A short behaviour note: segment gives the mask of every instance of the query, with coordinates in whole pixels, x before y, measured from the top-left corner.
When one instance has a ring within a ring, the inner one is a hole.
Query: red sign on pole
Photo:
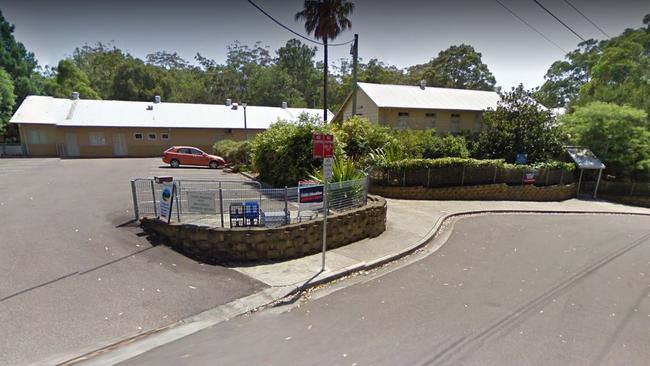
[[[333,157],[333,135],[319,134],[313,134],[312,139],[312,145],[313,159],[328,158]]]

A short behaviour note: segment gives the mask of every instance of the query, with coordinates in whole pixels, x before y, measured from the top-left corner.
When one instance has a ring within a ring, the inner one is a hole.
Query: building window
[[[452,113],[451,116],[451,133],[458,134],[456,133],[460,133],[460,114],[456,113]]]
[[[404,130],[402,129],[406,129],[408,126],[409,113],[407,112],[398,112],[398,128]]]
[[[34,131],[30,131],[30,143],[33,144],[46,144],[48,140],[47,132],[42,130],[32,130]]]
[[[89,139],[90,145],[97,146],[102,145],[106,145],[106,140],[103,132],[90,132],[89,135]]]
[[[135,140],[143,140],[143,133],[135,133],[134,136]]]
[[[425,127],[429,129],[431,129],[435,128],[436,120],[436,113],[435,113],[427,112],[429,113],[425,113],[426,126]]]
[[[482,131],[482,114],[480,113],[478,113],[475,115],[474,132],[478,134],[479,133]]]
[[[157,138],[157,134],[155,133],[148,133],[148,140],[156,140]]]
[[[161,139],[164,140],[169,140],[169,133],[162,133],[161,135]]]

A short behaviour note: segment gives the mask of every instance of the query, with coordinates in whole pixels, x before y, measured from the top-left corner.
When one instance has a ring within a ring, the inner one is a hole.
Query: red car
[[[186,146],[175,146],[166,150],[163,154],[162,160],[173,168],[177,168],[181,165],[207,166],[214,169],[222,168],[226,165],[226,161],[221,157],[208,154],[197,148]]]

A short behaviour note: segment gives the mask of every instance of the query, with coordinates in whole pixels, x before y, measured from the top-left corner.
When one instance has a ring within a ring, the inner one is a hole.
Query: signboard
[[[167,181],[162,183],[162,189],[159,207],[160,217],[167,220],[168,224],[171,217],[172,204],[175,191],[175,183]]]
[[[531,173],[526,173],[524,174],[523,183],[526,184],[534,184],[535,182],[536,177],[534,176],[537,175],[533,172]]]
[[[323,171],[324,179],[327,183],[328,182],[332,179],[333,173],[333,158],[329,157],[323,159]]]
[[[519,165],[523,165],[527,164],[527,154],[518,154],[516,155],[515,164]]]
[[[585,147],[573,146],[567,146],[566,149],[572,160],[577,164],[580,169],[592,169],[596,170],[605,169],[605,165],[601,162],[591,150]]]
[[[323,207],[324,189],[324,185],[312,185],[306,186],[299,187],[298,193],[298,197],[300,209],[317,209]]]
[[[208,214],[212,214],[216,213],[216,192],[198,191],[187,191],[188,207],[189,212],[195,212]]]
[[[312,151],[313,159],[328,158],[333,157],[333,135],[319,134],[314,133],[312,137]]]

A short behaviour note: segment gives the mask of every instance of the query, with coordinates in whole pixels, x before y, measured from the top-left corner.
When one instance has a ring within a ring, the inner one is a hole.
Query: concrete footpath
[[[359,270],[389,261],[424,244],[434,235],[444,218],[450,215],[488,211],[507,211],[576,212],[631,213],[650,214],[650,209],[595,200],[581,200],[575,199],[559,202],[491,201],[417,201],[388,199],[387,229],[383,234],[375,238],[367,239],[335,249],[326,252],[326,270],[321,273],[322,254],[317,254],[284,262],[232,268],[272,287],[301,286],[330,280],[334,276],[354,270]]]
[[[373,268],[401,257],[425,245],[430,241],[447,218],[456,215],[486,212],[519,212],[639,214],[650,215],[650,209],[595,200],[581,200],[575,199],[559,202],[483,201],[412,201],[388,199],[387,230],[378,237],[364,240],[328,251],[326,255],[326,271],[321,271],[321,253],[285,262],[231,268],[265,284],[270,287],[255,294],[212,309],[180,322],[170,328],[153,331],[140,337],[73,361],[74,363],[82,361],[94,365],[116,364],[160,346],[270,303],[315,285],[327,282],[354,272]]]

